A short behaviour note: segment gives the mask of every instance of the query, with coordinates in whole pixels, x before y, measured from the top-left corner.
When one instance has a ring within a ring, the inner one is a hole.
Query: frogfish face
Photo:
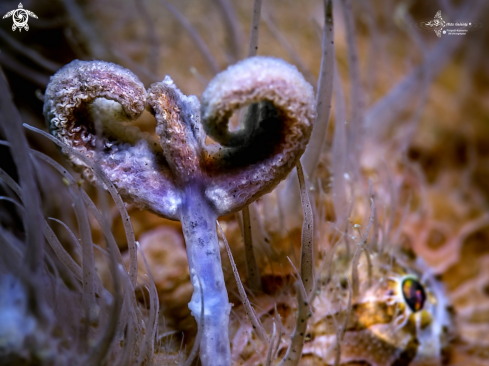
[[[370,266],[363,253],[358,266],[359,276],[358,292],[354,295],[351,289],[351,256],[344,255],[342,259],[335,261],[335,271],[322,281],[323,287],[313,303],[313,315],[310,321],[310,330],[308,341],[305,345],[301,365],[334,365],[338,356],[337,341],[340,338],[339,365],[363,365],[378,366],[397,365],[435,366],[447,364],[447,348],[450,337],[452,325],[451,312],[442,287],[427,271],[422,271],[423,264],[419,262],[411,263],[387,254],[370,254]]]

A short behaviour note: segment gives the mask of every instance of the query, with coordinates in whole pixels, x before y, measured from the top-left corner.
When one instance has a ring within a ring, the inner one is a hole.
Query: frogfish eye
[[[402,290],[403,296],[406,302],[412,311],[416,312],[422,309],[424,305],[426,299],[426,295],[423,286],[419,282],[412,278],[405,278],[402,283]]]

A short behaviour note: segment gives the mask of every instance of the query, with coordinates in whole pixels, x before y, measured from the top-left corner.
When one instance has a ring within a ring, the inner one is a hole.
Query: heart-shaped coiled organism
[[[217,217],[237,211],[271,190],[295,167],[309,140],[315,115],[315,102],[313,90],[296,68],[279,59],[263,57],[252,57],[232,66],[215,77],[203,93],[201,106],[196,97],[183,95],[168,76],[161,82],[155,83],[146,91],[143,85],[133,73],[117,65],[99,61],[86,62],[75,61],[67,65],[52,77],[45,94],[44,114],[53,135],[72,148],[68,153],[72,162],[83,169],[86,178],[95,181],[88,159],[110,178],[123,197],[164,217],[182,222],[194,292],[189,306],[198,323],[201,332],[200,355],[203,365],[230,366],[228,323],[230,307],[223,277],[215,223]],[[138,118],[147,107],[154,114],[157,122],[156,135],[144,133],[127,121]],[[249,105],[241,130],[228,132],[227,125],[232,112]],[[206,133],[219,144],[205,145]]]

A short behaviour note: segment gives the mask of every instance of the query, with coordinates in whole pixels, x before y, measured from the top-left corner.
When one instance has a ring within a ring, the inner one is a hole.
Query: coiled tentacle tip
[[[219,216],[238,210],[272,189],[289,173],[303,153],[310,136],[315,115],[314,89],[304,79],[295,67],[280,59],[258,56],[243,60],[217,75],[210,83],[202,95],[202,106],[195,96],[185,96],[168,76],[161,82],[153,84],[146,92],[143,85],[132,72],[118,65],[101,61],[72,61],[52,77],[45,94],[44,113],[52,134],[69,146],[98,164],[114,183],[125,198],[170,219],[178,219],[178,207],[183,185],[198,180]],[[127,122],[140,116],[147,106],[157,119],[156,137],[143,133]],[[228,131],[228,122],[234,110],[251,105],[242,131]],[[91,168],[70,153],[72,163],[83,168],[87,178],[95,180]],[[205,146],[206,131],[219,145]],[[102,131],[96,131],[100,124]]]
[[[209,151],[207,170],[220,177],[210,182],[207,191],[208,197],[215,203],[222,215],[238,210],[274,188],[295,167],[309,140],[315,116],[315,102],[313,88],[293,66],[280,59],[269,57],[257,56],[243,60],[217,75],[210,83],[202,95],[201,117],[204,128],[210,137],[222,145],[216,152]],[[241,130],[230,132],[228,128],[228,121],[234,111],[250,104],[245,121]]]

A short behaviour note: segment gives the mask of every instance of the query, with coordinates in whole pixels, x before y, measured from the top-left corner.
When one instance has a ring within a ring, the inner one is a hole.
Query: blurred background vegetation
[[[482,295],[464,300],[489,304],[489,276],[482,263],[489,254],[489,81],[489,17],[489,7],[482,1],[421,0],[391,1],[352,1],[366,116],[385,100],[391,91],[420,65],[428,61],[433,78],[406,97],[402,92],[391,103],[404,106],[380,125],[372,123],[364,136],[368,157],[386,162],[394,169],[407,161],[419,168],[423,183],[421,198],[430,209],[428,229],[421,229],[408,220],[408,228],[426,233],[423,246],[410,243],[438,272],[451,291],[459,288],[464,281],[482,278]],[[12,18],[0,20],[0,65],[8,81],[13,99],[25,123],[46,130],[42,109],[44,91],[49,79],[59,68],[75,59],[88,60],[99,59],[120,64],[134,72],[147,87],[169,74],[184,94],[200,96],[209,81],[216,73],[246,56],[254,1],[211,0],[26,0],[22,5],[36,14],[38,19],[29,18],[29,31],[11,31]],[[324,21],[322,0],[264,0],[258,54],[279,57],[297,66],[316,89],[321,57],[321,34]],[[146,234],[149,258],[165,316],[169,319],[169,328],[184,330],[194,327],[186,306],[192,292],[186,271],[184,245],[180,237],[180,224],[128,206],[136,239],[142,241]],[[59,217],[71,227],[76,227],[74,215],[67,203],[70,199],[61,177],[45,171],[39,173],[44,217]],[[351,88],[345,24],[340,2],[334,1],[336,60],[345,90]],[[475,24],[465,36],[445,36],[440,39],[431,31],[423,31],[417,25],[420,21],[432,18],[441,9],[445,21],[471,21]],[[329,191],[330,157],[335,121],[334,110],[318,174],[323,179],[325,193]],[[32,148],[43,152],[67,167],[64,158],[52,143],[27,130],[26,134]],[[2,201],[0,212],[1,225],[21,232],[21,222],[10,202]],[[448,253],[440,251],[470,223],[479,220],[483,223]],[[240,232],[234,216],[225,219],[229,242],[236,248],[242,245]],[[114,211],[112,227],[117,243],[123,252],[128,248],[120,217]],[[16,179],[16,173],[8,146],[0,146],[0,167]],[[143,130],[154,132],[155,119],[148,113],[135,123]],[[481,306],[473,322],[489,324],[489,307]],[[0,15],[18,7],[17,1],[3,0],[0,4]],[[157,249],[162,239],[178,245],[179,250]],[[92,225],[95,244],[102,240],[102,234],[97,225]],[[430,51],[443,42],[446,50],[433,55]],[[108,270],[101,259],[97,268],[102,277]],[[86,183],[82,183],[84,189],[96,198],[96,190]],[[170,229],[159,234],[150,231],[163,226]],[[57,228],[56,233],[67,241],[66,232]],[[240,302],[234,294],[230,300]],[[365,170],[370,166],[367,158]]]

